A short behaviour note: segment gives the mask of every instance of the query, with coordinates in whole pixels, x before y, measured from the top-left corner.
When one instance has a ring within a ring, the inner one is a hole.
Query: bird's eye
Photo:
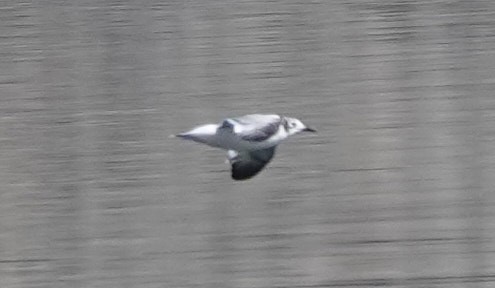
[[[290,123],[290,127],[294,128],[295,126],[296,128],[296,124],[294,123]]]

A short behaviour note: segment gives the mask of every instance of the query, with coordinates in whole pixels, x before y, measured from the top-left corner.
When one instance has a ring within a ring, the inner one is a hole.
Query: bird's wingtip
[[[176,138],[192,140],[195,138],[190,136],[192,135],[190,135],[186,133],[180,133],[178,134],[173,134],[168,137],[171,138]]]

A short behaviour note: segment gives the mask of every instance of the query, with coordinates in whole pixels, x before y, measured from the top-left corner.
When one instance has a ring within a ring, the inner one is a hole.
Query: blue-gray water
[[[0,14],[0,287],[23,287],[260,287],[495,287],[495,1],[146,1],[83,1],[3,1]],[[273,162],[258,176],[246,182],[233,182],[222,151],[167,137],[199,124],[250,113],[277,113],[297,117],[319,130],[318,135],[296,136],[280,146]]]

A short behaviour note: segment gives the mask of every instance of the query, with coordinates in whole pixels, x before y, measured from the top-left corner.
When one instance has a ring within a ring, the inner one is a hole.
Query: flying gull
[[[276,115],[251,114],[236,118],[228,118],[219,124],[208,124],[199,126],[187,132],[178,134],[174,136],[223,149],[228,150],[228,157],[232,170],[232,178],[236,180],[243,180],[251,178],[261,171],[273,157],[275,152],[276,146],[282,141],[288,137],[303,131],[316,132],[314,129],[308,127],[298,119]]]

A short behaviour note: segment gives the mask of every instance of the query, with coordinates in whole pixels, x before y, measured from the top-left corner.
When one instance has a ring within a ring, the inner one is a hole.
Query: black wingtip
[[[274,156],[276,146],[274,146],[269,148],[261,150],[252,151],[247,154],[240,153],[235,157],[231,159],[232,177],[235,180],[246,180],[251,178],[255,176],[262,171],[269,162]]]
[[[258,174],[264,168],[247,167],[243,167],[241,168],[239,163],[233,163],[232,166],[232,171],[231,178],[237,181],[247,180],[252,178]]]
[[[247,180],[253,177],[254,176],[249,176],[247,177],[239,175],[233,173],[232,175],[232,179],[238,181],[242,181]]]
[[[191,140],[194,138],[192,137],[191,136],[187,134],[182,133],[180,134],[171,135],[172,138],[176,138],[187,139]]]

